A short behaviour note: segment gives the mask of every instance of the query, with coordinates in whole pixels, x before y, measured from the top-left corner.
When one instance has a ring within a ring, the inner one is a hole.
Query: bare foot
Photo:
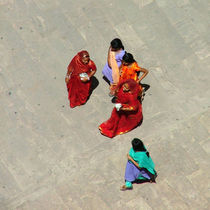
[[[120,189],[121,191],[132,190],[132,186],[131,189],[129,186],[129,188],[124,185],[123,186],[122,185]]]

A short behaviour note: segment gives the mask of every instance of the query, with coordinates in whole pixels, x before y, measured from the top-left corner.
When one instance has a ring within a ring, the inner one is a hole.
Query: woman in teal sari
[[[125,175],[125,185],[121,186],[121,190],[125,190],[132,189],[132,183],[141,181],[146,182],[155,182],[156,176],[157,178],[157,174],[155,170],[155,166],[150,156],[143,143],[140,139],[134,138],[132,141],[132,147],[127,155],[128,161],[126,166]]]

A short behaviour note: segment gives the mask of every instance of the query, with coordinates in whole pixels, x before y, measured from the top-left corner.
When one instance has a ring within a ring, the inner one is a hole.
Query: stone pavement
[[[210,184],[209,180],[210,164],[210,143],[209,139],[210,123],[210,75],[209,71],[210,63],[210,37],[209,0],[66,0],[0,0],[0,9],[0,124],[0,210],[61,210],[72,209],[93,210],[102,209],[125,210],[129,209],[144,210],[190,209],[199,210],[210,208]],[[150,72],[143,82],[150,85],[143,102],[144,121],[142,125],[129,133],[109,139],[101,135],[97,126],[109,117],[113,106],[108,95],[108,86],[102,78],[101,71],[105,62],[110,41],[116,37],[121,37],[127,51],[133,53],[140,66],[147,68]],[[69,61],[80,49],[87,49],[98,68],[96,76],[99,83],[86,105],[72,109],[69,108],[64,78]],[[130,143],[133,137],[140,137],[148,148],[155,163],[158,174],[157,184],[144,184],[134,185],[133,191],[122,192],[118,189],[124,182],[124,172],[126,161],[126,154],[131,147]]]

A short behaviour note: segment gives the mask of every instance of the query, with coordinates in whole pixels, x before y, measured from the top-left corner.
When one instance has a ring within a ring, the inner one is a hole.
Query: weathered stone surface
[[[209,26],[209,0],[129,0],[92,0],[88,1],[80,0],[44,0],[0,0],[0,7],[0,120],[0,210],[18,210],[103,209],[140,209],[144,210],[159,209],[191,209],[200,210],[209,208],[210,195],[209,191],[210,145],[209,141],[210,123],[210,79],[209,69],[210,65]],[[141,82],[150,86],[146,93],[143,103],[144,120],[141,126],[126,134],[109,139],[101,135],[97,126],[109,118],[113,105],[108,94],[108,85],[102,78],[101,71],[107,59],[107,51],[111,40],[116,37],[121,38],[126,50],[133,54],[139,65],[149,70],[149,75]],[[70,110],[64,78],[67,66],[74,55],[81,49],[88,50],[98,69],[95,77],[99,84],[85,105]],[[135,136],[142,139],[154,160],[158,174],[157,183],[134,185],[133,191],[122,192],[118,189],[124,182],[124,173],[126,162],[126,154],[131,146],[130,142]]]

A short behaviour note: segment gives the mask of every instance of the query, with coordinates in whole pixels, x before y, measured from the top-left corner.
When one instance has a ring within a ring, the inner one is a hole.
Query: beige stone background
[[[75,210],[79,209],[90,210],[106,209],[121,210],[133,209],[140,210],[177,210],[192,209],[196,210],[209,209],[210,194],[209,190],[210,146],[209,140],[210,116],[209,68],[210,64],[210,35],[209,0],[63,0],[0,0],[0,144],[0,210]],[[110,116],[113,105],[108,94],[108,86],[102,78],[102,69],[105,62],[110,41],[116,37],[121,38],[127,51],[134,55],[140,66],[147,68],[149,73],[142,83],[150,85],[143,102],[144,121],[141,126],[124,135],[109,139],[101,135],[97,127]],[[64,80],[67,64],[80,49],[87,49],[98,68],[96,76],[99,83],[86,105],[70,110]],[[131,147],[130,143],[133,137],[141,138],[150,152],[158,173],[157,184],[146,184],[134,185],[133,191],[122,192],[118,189],[124,182],[124,173],[127,153]]]

